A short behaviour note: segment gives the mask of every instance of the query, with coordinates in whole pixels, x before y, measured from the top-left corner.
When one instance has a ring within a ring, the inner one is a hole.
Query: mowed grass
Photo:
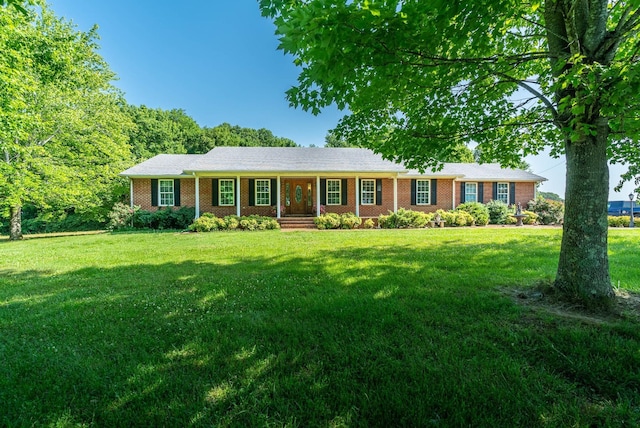
[[[640,426],[640,324],[632,317],[597,319],[561,316],[517,303],[500,290],[527,288],[554,278],[561,236],[559,229],[467,228],[442,230],[214,233],[208,234],[152,233],[114,234],[0,242],[0,426],[8,426],[454,426]],[[627,290],[640,291],[640,234],[634,230],[613,230],[610,235],[612,281]]]

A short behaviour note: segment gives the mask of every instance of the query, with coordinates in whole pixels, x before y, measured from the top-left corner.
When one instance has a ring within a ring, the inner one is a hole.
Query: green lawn
[[[467,228],[405,231],[371,230],[316,232],[236,232],[201,234],[159,233],[108,234],[0,242],[0,426],[493,426],[640,426],[640,322],[630,316],[610,317],[603,321],[564,316],[518,304],[499,290],[531,287],[554,277],[561,236],[560,229],[526,228]],[[610,245],[612,281],[628,290],[640,291],[640,230],[611,230]]]

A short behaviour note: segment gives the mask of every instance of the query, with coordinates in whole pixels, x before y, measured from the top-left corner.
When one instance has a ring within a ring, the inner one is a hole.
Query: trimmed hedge
[[[208,232],[224,230],[246,230],[250,231],[261,230],[271,230],[280,229],[280,225],[274,217],[262,216],[255,215],[238,217],[239,216],[228,216],[220,218],[211,213],[204,213],[189,226],[188,229],[195,232]]]

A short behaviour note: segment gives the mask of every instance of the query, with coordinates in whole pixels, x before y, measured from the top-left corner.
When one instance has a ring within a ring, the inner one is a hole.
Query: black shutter
[[[515,202],[516,196],[516,183],[514,182],[510,182],[509,185],[510,188],[509,201],[510,204],[516,204],[516,200]]]
[[[158,206],[158,179],[151,179],[151,205],[154,206]]]
[[[492,199],[495,200],[499,199],[498,198],[498,184],[497,182],[493,182],[493,195]]]
[[[341,188],[342,193],[341,198],[341,204],[343,205],[347,205],[348,194],[347,189],[347,179],[342,179]]]
[[[412,205],[416,205],[417,203],[416,190],[417,192],[417,180],[415,179],[411,179],[411,200],[410,204]]]
[[[248,180],[249,190],[249,206],[255,206],[255,181],[254,179],[250,179]]]
[[[322,205],[326,205],[326,179],[321,179],[320,182],[320,194],[321,192],[320,203]]]
[[[484,195],[484,184],[485,183],[481,182],[479,184],[478,182],[477,193],[478,191],[477,198],[477,202],[482,203],[483,203]]]
[[[376,179],[376,205],[382,205],[382,179]]]
[[[431,195],[431,203],[432,205],[436,205],[437,203],[437,179],[432,179],[431,182],[430,197]]]
[[[466,196],[465,193],[465,182],[461,182],[460,191],[460,202],[461,204],[465,203]]]
[[[219,189],[218,184],[219,186],[219,180],[217,179],[212,179],[212,206],[218,206],[219,204]]]
[[[181,205],[180,194],[181,194],[180,189],[180,179],[175,179],[174,182],[174,206],[179,206]]]
[[[270,190],[271,194],[270,199],[270,205],[272,205],[276,206],[280,203],[277,201],[277,179],[271,179],[270,186]]]

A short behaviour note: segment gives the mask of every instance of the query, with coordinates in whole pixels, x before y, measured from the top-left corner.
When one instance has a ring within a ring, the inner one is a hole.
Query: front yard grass
[[[392,230],[282,233],[277,231],[198,234],[162,233],[111,234],[0,242],[0,426],[640,426],[640,322],[630,315],[574,317],[518,303],[503,290],[527,290],[554,277],[561,236],[560,229],[469,228],[433,230]],[[610,231],[611,274],[614,284],[632,292],[640,292],[640,236],[634,229]]]

